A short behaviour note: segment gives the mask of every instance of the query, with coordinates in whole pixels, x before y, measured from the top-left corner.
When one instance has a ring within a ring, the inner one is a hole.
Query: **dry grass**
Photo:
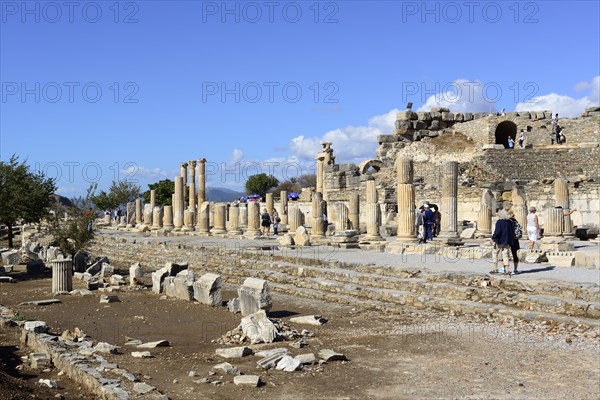
[[[475,147],[475,143],[467,138],[464,134],[460,133],[446,133],[439,136],[429,141],[429,143],[435,146],[440,153],[455,153],[470,152],[474,151]]]

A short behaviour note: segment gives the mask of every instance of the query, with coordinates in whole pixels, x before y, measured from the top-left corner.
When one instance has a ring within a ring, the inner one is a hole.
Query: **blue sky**
[[[1,111],[0,120],[0,159],[5,160],[15,153],[57,180],[60,193],[69,197],[83,193],[91,181],[106,189],[112,179],[135,179],[141,186],[179,174],[179,162],[204,157],[209,160],[209,186],[241,188],[248,174],[271,171],[281,178],[311,172],[311,163],[322,140],[333,141],[337,162],[354,162],[374,157],[377,134],[391,134],[396,111],[412,101],[416,110],[442,105],[457,111],[549,109],[566,116],[576,116],[587,106],[598,104],[600,65],[599,1],[479,2],[343,1],[281,1],[265,2],[141,1],[43,2],[1,1],[0,50]]]

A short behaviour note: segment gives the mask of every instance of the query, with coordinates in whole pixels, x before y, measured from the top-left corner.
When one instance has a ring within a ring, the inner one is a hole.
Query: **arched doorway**
[[[517,129],[517,125],[511,121],[503,121],[496,127],[495,134],[495,144],[502,144],[506,149],[508,146],[508,138],[511,137],[516,141]]]

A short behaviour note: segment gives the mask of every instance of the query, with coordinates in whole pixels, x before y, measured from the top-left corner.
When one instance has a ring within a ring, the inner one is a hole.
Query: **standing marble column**
[[[248,228],[244,234],[244,238],[249,239],[256,239],[261,236],[260,225],[260,204],[257,202],[251,201],[247,203],[248,215]]]
[[[544,226],[544,237],[557,237],[562,236],[563,228],[563,210],[557,207],[553,207],[546,210],[546,220]]]
[[[135,215],[136,221],[135,219],[136,226],[137,226],[141,225],[142,221],[142,200],[140,199],[136,199],[135,202]]]
[[[73,290],[72,284],[73,268],[73,264],[71,259],[61,259],[59,260],[51,260],[50,262],[52,269],[52,293],[54,294],[60,292],[69,292]]]
[[[443,244],[452,245],[462,245],[462,240],[458,234],[457,207],[458,209],[458,162],[450,161],[442,164],[442,203],[441,208],[442,217],[441,221],[442,225],[440,234],[438,236]]]
[[[316,162],[316,192],[323,193],[324,187],[324,158],[319,155],[317,155]]]
[[[188,208],[192,213],[196,213],[196,188],[195,184],[196,178],[196,161],[192,160],[188,161],[189,183],[189,204]]]
[[[229,228],[227,232],[229,236],[234,236],[234,237],[242,235],[242,231],[239,227],[239,210],[240,210],[239,206],[235,204],[229,207]]]
[[[153,220],[152,228],[151,228],[153,231],[161,228],[161,223],[163,219],[162,209],[159,207],[154,207],[153,210],[153,215],[152,222]]]
[[[398,224],[396,241],[406,241],[411,242],[416,240],[416,235],[414,223],[415,217],[415,198],[413,182],[414,172],[412,159],[404,157],[398,157],[396,162],[397,182],[397,205],[398,209],[397,220]]]
[[[349,197],[349,220],[350,218],[351,229],[356,230],[360,230],[360,195],[357,193],[351,193]]]
[[[239,225],[240,229],[245,230],[247,229],[248,225],[248,211],[247,204],[245,203],[240,203],[239,206]]]
[[[214,225],[211,231],[212,235],[223,235],[227,233],[226,228],[226,221],[227,203],[216,203],[214,209],[215,213],[214,214]]]
[[[281,224],[287,225],[288,223],[288,195],[287,191],[281,191],[280,194],[280,209],[279,216],[281,219]]]
[[[483,194],[481,199],[480,208],[478,215],[477,226],[477,230],[475,236],[479,238],[487,238],[491,237],[492,219],[493,197],[492,192],[488,189],[483,189]]]
[[[565,179],[561,178],[556,178],[554,184],[555,182],[555,207],[562,207],[563,211],[563,231],[562,233],[564,237],[574,237],[572,221],[570,216],[571,212],[570,211],[569,192],[567,183]]]
[[[323,212],[324,214],[322,195],[320,192],[314,192],[312,199],[312,211],[311,209],[312,217],[312,223],[311,236],[314,238],[321,238],[325,237],[324,225]]]
[[[128,202],[126,206],[126,221],[127,227],[132,227],[135,222],[136,218],[135,213],[135,202]]]
[[[183,162],[181,163],[180,164],[180,177],[184,178],[183,179],[183,184],[184,186],[187,185],[187,168],[188,164],[187,162]]]
[[[206,158],[200,158],[197,163],[198,183],[198,197],[197,202],[199,206],[202,202],[206,201],[206,195],[205,197],[206,189],[206,185],[205,168]]]
[[[174,187],[173,212],[174,227],[174,231],[180,231],[184,224],[184,217],[183,213],[184,209],[183,204],[183,199],[182,199],[184,192],[184,179],[180,176],[175,178]]]
[[[384,241],[380,234],[381,217],[381,213],[378,201],[378,197],[376,185],[376,182],[372,176],[369,176],[366,182],[366,193],[367,233],[361,240],[361,242],[375,242]]]
[[[349,211],[347,206],[342,202],[335,203],[336,215],[334,223],[335,223],[335,228],[336,232],[340,231],[344,231],[348,230],[349,226]]]
[[[525,193],[523,188],[515,185],[512,190],[511,196],[512,198],[512,209],[515,214],[515,218],[522,228],[524,234],[526,233],[527,219],[527,215],[528,211],[527,209]]]
[[[265,201],[266,205],[265,206],[270,217],[271,221],[273,221],[273,212],[274,206],[273,193],[266,193],[266,197]]]
[[[203,203],[199,203],[198,213],[196,227],[196,231],[201,235],[205,236],[209,236],[210,233],[209,228],[210,202],[205,201],[201,202]]]
[[[303,225],[303,214],[299,207],[297,205],[293,205],[290,211],[289,218],[289,232],[295,232],[298,227],[302,225]]]
[[[168,231],[173,229],[174,228],[173,215],[173,207],[170,205],[165,205],[164,207],[163,220],[163,228]]]
[[[153,209],[152,209],[150,204],[144,204],[143,207],[143,224],[147,226],[152,226],[153,216]]]

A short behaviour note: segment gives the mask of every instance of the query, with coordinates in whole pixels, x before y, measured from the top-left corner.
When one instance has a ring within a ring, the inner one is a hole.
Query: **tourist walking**
[[[433,241],[433,231],[435,223],[435,216],[433,212],[429,208],[429,204],[424,204],[423,221],[425,228],[425,233],[424,244],[428,240]]]
[[[518,142],[521,149],[525,148],[524,147],[525,134],[524,129],[521,129],[519,136]]]
[[[261,216],[261,223],[262,235],[267,236],[269,235],[271,220],[268,212],[266,208],[265,208]]]
[[[509,209],[508,212],[510,218],[509,219],[511,222],[513,227],[514,235],[515,236],[513,242],[510,247],[511,252],[514,266],[513,270],[513,274],[519,274],[518,268],[519,260],[518,255],[518,251],[520,248],[519,240],[522,236],[522,228],[518,221],[516,220],[514,212],[512,209]]]
[[[489,272],[493,274],[498,273],[502,273],[510,275],[510,265],[509,252],[514,240],[514,232],[513,225],[509,218],[510,217],[507,211],[501,208],[498,212],[498,219],[496,222],[494,232],[492,236],[492,240],[494,244],[494,249],[492,253],[493,270]],[[498,269],[498,259],[501,254],[503,269]]]
[[[537,241],[540,237],[540,227],[538,217],[536,214],[536,207],[529,207],[529,213],[527,216],[527,225],[526,229],[529,241],[528,246],[528,251],[533,251]]]
[[[279,224],[281,220],[279,217],[278,212],[273,207],[272,214],[272,219],[273,225],[274,235],[278,235],[278,230]]]

